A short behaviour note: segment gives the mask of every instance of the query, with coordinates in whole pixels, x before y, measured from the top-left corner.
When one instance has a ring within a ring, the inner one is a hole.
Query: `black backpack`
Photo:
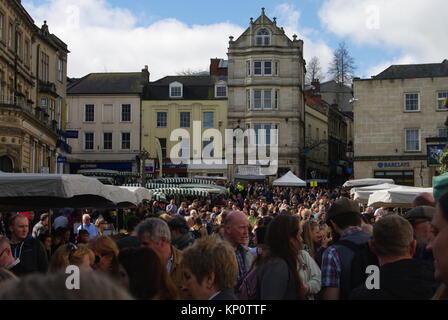
[[[366,273],[366,268],[370,265],[379,265],[377,257],[371,251],[368,245],[368,242],[358,245],[351,241],[345,240],[340,240],[335,244],[340,245],[350,249],[354,254],[353,258],[351,262],[350,274],[348,276],[346,273],[345,277],[341,276],[340,287],[340,293],[341,299],[348,299],[349,296],[353,289],[365,285],[365,282],[368,276]]]

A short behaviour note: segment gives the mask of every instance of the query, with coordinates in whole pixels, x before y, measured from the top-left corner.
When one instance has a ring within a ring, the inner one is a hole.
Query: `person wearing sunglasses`
[[[433,254],[425,248],[431,240],[431,222],[435,214],[436,210],[433,206],[418,206],[407,212],[404,217],[410,222],[413,228],[414,233],[414,237],[417,242],[417,246],[416,251],[414,258],[425,260],[433,263]]]
[[[117,245],[115,241],[111,238],[107,236],[99,236],[89,242],[88,247],[94,252],[95,256],[94,264],[93,266],[94,270],[102,272],[107,274],[114,278],[119,278],[119,265],[118,258],[119,250]]]

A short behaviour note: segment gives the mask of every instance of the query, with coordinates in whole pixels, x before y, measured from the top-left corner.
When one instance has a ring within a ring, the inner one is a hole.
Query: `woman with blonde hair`
[[[65,271],[69,265],[75,265],[79,267],[81,271],[88,272],[93,271],[92,267],[95,260],[95,256],[94,252],[85,245],[81,244],[77,245],[70,243],[69,244],[61,245],[54,253],[50,261],[49,272],[54,273],[54,272]]]
[[[310,209],[304,209],[301,211],[301,215],[302,221],[306,221],[310,219],[312,212]]]
[[[104,226],[107,222],[103,219],[101,218],[96,220],[95,225],[99,233],[99,235],[103,235],[103,230]]]
[[[111,238],[107,236],[100,236],[93,239],[89,242],[89,248],[94,252],[95,256],[94,266],[94,270],[100,271],[109,275],[115,278],[119,277],[119,267],[118,258],[119,250],[117,245],[115,241]]]

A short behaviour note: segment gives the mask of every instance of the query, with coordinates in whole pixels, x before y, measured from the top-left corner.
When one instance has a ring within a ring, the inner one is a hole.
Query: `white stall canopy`
[[[291,186],[302,187],[306,187],[306,182],[302,180],[295,175],[294,175],[292,171],[287,172],[285,175],[278,179],[273,182],[273,186]]]

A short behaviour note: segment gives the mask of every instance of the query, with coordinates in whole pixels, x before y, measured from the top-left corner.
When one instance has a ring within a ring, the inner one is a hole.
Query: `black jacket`
[[[353,290],[350,296],[350,300],[429,300],[433,295],[437,286],[434,277],[434,270],[431,264],[417,259],[404,259],[396,262],[383,265],[380,269],[380,289],[374,289],[368,290],[364,285]]]
[[[213,298],[210,300],[238,300],[236,296],[235,295],[234,290],[230,288],[231,289],[225,289],[223,290],[217,295]]]
[[[27,238],[22,242],[15,245],[11,245],[12,251],[15,257],[20,259],[20,263],[10,270],[18,276],[22,276],[31,273],[38,272],[42,273],[46,273],[48,268],[48,259],[46,251],[43,245],[39,240],[32,238]]]

